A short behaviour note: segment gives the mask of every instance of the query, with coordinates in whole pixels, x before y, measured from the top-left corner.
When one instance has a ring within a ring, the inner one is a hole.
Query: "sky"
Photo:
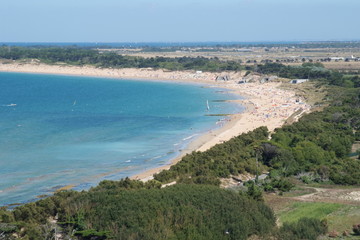
[[[343,40],[360,40],[359,22],[360,0],[126,0],[0,0],[0,42],[210,42],[289,41],[320,41]]]

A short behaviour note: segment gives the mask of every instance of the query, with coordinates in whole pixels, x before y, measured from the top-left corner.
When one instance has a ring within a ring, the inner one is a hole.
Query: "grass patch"
[[[359,224],[360,222],[360,206],[356,206],[346,205],[334,212],[328,216],[327,217],[329,228],[330,231],[335,230],[340,233],[344,232],[346,230],[350,232],[351,232],[353,224]]]
[[[292,222],[296,221],[302,217],[313,217],[321,220],[326,218],[329,231],[335,231],[341,234],[345,231],[352,233],[352,226],[356,224],[360,224],[360,205],[335,203],[317,202],[300,202],[297,200],[291,199],[291,195],[300,196],[308,190],[298,186],[293,192],[286,193],[282,196],[271,194],[265,195],[265,202],[274,210],[276,215],[279,219],[279,223]],[[358,238],[354,238],[348,237],[345,239],[360,239]],[[326,237],[320,239],[330,239]],[[289,194],[286,197],[285,194]]]
[[[280,220],[280,222],[284,223],[285,222],[294,222],[298,220],[303,217],[314,218],[321,220],[325,218],[330,214],[338,210],[344,206],[341,204],[332,203],[312,202],[296,202],[291,205],[286,209],[282,210],[284,211],[279,212],[278,216]]]
[[[284,192],[283,195],[285,197],[296,197],[305,195],[313,193],[317,192],[316,191],[316,190],[312,188],[307,188],[295,187],[294,189],[288,192]]]
[[[291,84],[287,82],[282,84],[280,88],[287,90],[295,91],[297,96],[302,97],[306,102],[307,103],[311,105],[315,105],[319,103],[324,103],[324,101],[323,100],[327,92],[327,88],[321,87],[316,86],[316,83],[310,81],[305,83],[299,84]]]

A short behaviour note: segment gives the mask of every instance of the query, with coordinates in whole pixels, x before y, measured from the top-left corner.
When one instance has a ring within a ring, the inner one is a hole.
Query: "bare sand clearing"
[[[280,83],[271,82],[262,84],[254,83],[239,84],[237,83],[241,78],[241,73],[230,72],[224,73],[208,73],[189,71],[176,71],[172,72],[160,70],[144,69],[102,69],[86,66],[83,67],[36,64],[25,64],[13,63],[9,64],[0,64],[0,71],[5,72],[22,72],[93,76],[119,78],[161,80],[179,82],[197,83],[211,85],[215,87],[227,88],[242,96],[247,98],[238,102],[246,107],[245,111],[241,113],[233,115],[225,121],[218,122],[222,127],[209,132],[199,137],[192,142],[183,150],[178,158],[172,160],[168,165],[146,170],[142,173],[132,177],[132,179],[139,179],[146,181],[153,178],[153,174],[169,168],[180,160],[184,155],[193,151],[205,151],[215,145],[221,143],[241,134],[248,132],[262,126],[267,126],[270,131],[282,126],[286,119],[296,113],[298,117],[302,114],[310,111],[311,106],[303,102],[303,100],[296,96],[294,91],[287,91],[279,89]],[[216,77],[220,75],[228,75],[231,80],[227,81],[215,81]]]

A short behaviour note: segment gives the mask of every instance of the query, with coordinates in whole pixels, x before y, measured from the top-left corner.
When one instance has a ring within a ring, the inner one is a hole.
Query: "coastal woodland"
[[[0,239],[54,239],[57,235],[65,239],[243,239],[316,239],[329,231],[329,224],[326,218],[301,217],[293,221],[285,222],[279,227],[273,208],[268,206],[266,199],[269,194],[281,196],[295,190],[299,184],[307,186],[311,184],[353,187],[360,185],[360,163],[357,152],[353,152],[352,147],[355,142],[360,140],[360,80],[358,75],[348,75],[324,68],[320,63],[306,63],[300,66],[287,66],[276,63],[269,63],[264,65],[257,65],[247,70],[264,74],[275,74],[284,78],[308,78],[317,86],[325,87],[327,93],[321,104],[321,111],[315,111],[302,117],[295,123],[281,127],[270,133],[265,126],[235,137],[204,152],[192,152],[170,168],[155,175],[154,179],[145,183],[127,178],[119,181],[103,181],[88,191],[62,191],[46,198],[9,209],[6,207],[0,208]],[[70,64],[90,64],[102,67],[141,67],[164,68],[170,70],[197,69],[207,71],[240,70],[245,68],[240,63],[201,58],[162,58],[146,59],[122,56],[111,53],[100,54],[93,50],[72,48],[68,49],[58,49],[15,48],[1,47],[0,58],[15,60],[28,58],[40,60],[47,63],[64,62]],[[243,174],[250,174],[255,177],[251,180],[243,183],[241,187],[229,188],[220,187],[224,179],[235,178]],[[360,231],[354,226],[352,235],[356,236]],[[162,184],[177,182],[174,185],[162,188]]]
[[[146,58],[120,55],[114,52],[103,52],[90,49],[78,48],[34,48],[12,47],[0,47],[0,58],[11,60],[28,59],[37,59],[44,63],[51,64],[60,63],[58,62],[74,65],[91,65],[102,68],[145,68],[164,69],[173,71],[176,70],[190,70],[194,69],[213,72],[220,71],[237,71],[242,69],[242,66],[237,61],[221,61],[216,58],[210,58],[198,57],[194,58],[190,57],[181,57],[177,58],[163,57]]]

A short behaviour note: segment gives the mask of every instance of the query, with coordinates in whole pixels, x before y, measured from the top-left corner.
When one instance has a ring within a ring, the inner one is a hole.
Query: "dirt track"
[[[307,202],[327,202],[332,203],[353,204],[360,204],[360,188],[345,189],[333,188],[321,188],[309,187],[309,189],[313,189],[317,191],[316,192],[300,196],[292,197],[287,197],[294,200],[295,200]]]

